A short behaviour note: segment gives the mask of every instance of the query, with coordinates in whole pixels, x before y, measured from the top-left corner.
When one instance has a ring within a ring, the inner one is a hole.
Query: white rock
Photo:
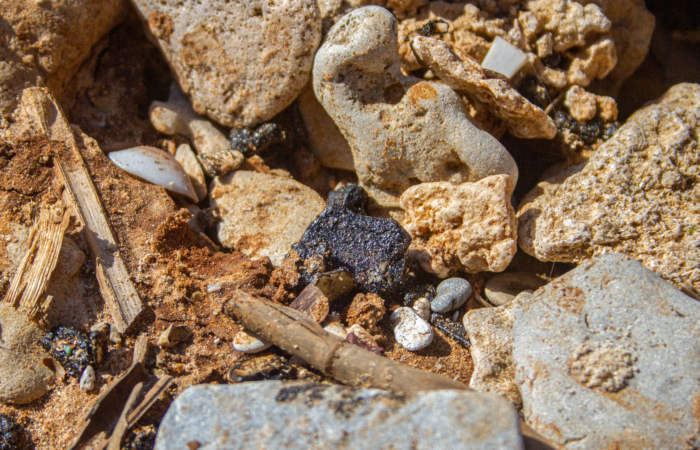
[[[327,321],[323,328],[329,333],[339,337],[345,339],[348,333],[341,323],[337,321]]]
[[[513,77],[527,62],[527,54],[504,39],[496,35],[489,51],[482,62],[482,67],[499,73],[509,78]]]
[[[273,345],[261,339],[249,332],[242,330],[235,337],[233,343],[233,348],[238,351],[245,353],[256,353],[265,350]]]
[[[95,372],[92,366],[88,365],[84,369],[79,382],[79,386],[81,390],[88,392],[94,389],[95,383]]]
[[[137,177],[173,192],[184,196],[197,203],[198,199],[188,175],[178,161],[168,153],[153,147],[141,146],[109,153],[110,160],[123,170]]]
[[[182,144],[176,149],[175,158],[182,166],[189,177],[192,185],[199,201],[203,200],[207,194],[207,189],[205,177],[203,170],[190,146],[187,144]]]
[[[389,319],[396,324],[394,331],[396,342],[408,351],[416,351],[426,347],[431,343],[434,335],[432,327],[413,310],[407,307],[401,307],[394,311]]]
[[[426,297],[422,297],[417,299],[414,303],[412,308],[416,313],[420,317],[424,320],[429,320],[431,312],[431,304]]]

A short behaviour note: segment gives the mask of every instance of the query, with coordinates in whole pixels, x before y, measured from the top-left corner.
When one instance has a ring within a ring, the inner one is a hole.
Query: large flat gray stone
[[[513,328],[515,375],[522,397],[525,420],[538,431],[568,449],[639,448],[700,448],[700,303],[682,293],[638,262],[620,254],[608,254],[589,261],[537,291],[518,316]]]
[[[472,449],[523,449],[516,410],[503,398],[496,395],[467,391],[441,390],[402,396],[380,390],[298,382],[263,381],[231,385],[200,385],[189,388],[174,401],[160,425],[154,450],[188,450],[196,446],[199,450],[272,449],[354,449]]]

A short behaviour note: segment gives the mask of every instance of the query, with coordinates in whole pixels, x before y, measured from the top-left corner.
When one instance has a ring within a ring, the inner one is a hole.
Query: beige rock
[[[499,393],[509,399],[518,409],[522,409],[522,399],[516,383],[512,352],[513,348],[513,337],[512,333],[514,321],[522,308],[533,296],[528,293],[521,293],[509,304],[495,308],[484,308],[468,311],[463,318],[463,323],[471,344],[470,351],[474,365],[474,371],[470,380],[470,387],[478,391]]]
[[[318,4],[320,9],[323,27],[324,36],[331,28],[342,16],[355,9],[366,6],[380,6],[388,9],[399,19],[403,19],[417,15],[418,9],[427,4],[429,0],[318,0]]]
[[[315,0],[288,0],[233,2],[218,0],[203,2],[196,0],[175,1],[135,0],[133,2],[146,22],[149,30],[160,46],[184,92],[190,97],[195,111],[228,126],[252,126],[270,119],[290,104],[309,80],[315,50],[321,39],[321,17]]]
[[[523,272],[509,272],[495,275],[488,280],[484,287],[484,292],[490,304],[497,306],[501,306],[510,302],[518,295],[522,292],[528,291],[532,292],[545,285],[546,281],[539,277],[531,273]]]
[[[317,99],[313,91],[313,87],[310,82],[302,91],[297,100],[298,105],[307,133],[308,141],[312,150],[316,155],[323,166],[330,168],[355,171],[355,167],[351,150],[347,141],[340,131],[335,123]]]
[[[418,260],[424,269],[443,278],[458,270],[475,273],[487,270],[498,272],[504,270],[516,253],[517,223],[510,199],[514,186],[508,175],[495,175],[474,183],[464,183],[458,186],[445,182],[425,183],[409,189],[401,196],[401,207],[407,212],[402,225],[412,238],[409,256]]]
[[[179,325],[171,324],[168,328],[161,333],[158,339],[158,344],[159,346],[168,348],[173,347],[180,343],[185,341],[192,336],[192,332],[187,326],[183,325]]]
[[[202,168],[190,146],[187,144],[182,144],[176,148],[175,158],[183,167],[189,177],[195,192],[199,201],[203,200],[207,194],[207,189],[205,177]]]
[[[314,90],[318,99],[343,133],[351,147],[360,183],[377,204],[386,208],[397,208],[399,196],[409,187],[423,182],[444,181],[459,183],[477,180],[494,174],[507,174],[517,181],[517,166],[507,150],[492,136],[476,127],[468,118],[460,97],[446,85],[405,76],[401,73],[397,49],[396,20],[390,12],[380,7],[371,6],[355,10],[343,17],[328,34],[327,39],[317,54],[314,69]]]
[[[53,0],[49,3],[34,0],[0,1],[0,109],[0,128],[6,125],[19,100],[22,89],[33,86],[47,86],[57,95],[61,94],[69,81],[78,71],[82,62],[90,56],[92,47],[126,16],[128,6],[125,0]]]
[[[17,310],[3,303],[0,307],[0,324],[2,349],[0,353],[0,402],[19,404],[25,404],[37,399],[46,394],[53,383],[54,373],[41,361],[49,356],[37,345],[37,340],[44,336],[46,332],[42,329],[21,310]]]
[[[244,171],[237,171],[221,178],[215,178],[210,187],[210,204],[219,210],[222,220],[217,226],[217,237],[224,247],[238,250],[250,256],[269,258],[273,265],[280,267],[292,244],[299,241],[307,227],[325,207],[325,202],[315,191],[294,180],[256,172]]]
[[[580,262],[597,255],[612,252],[626,253],[675,284],[690,282],[700,288],[700,253],[697,229],[700,222],[700,186],[692,181],[700,175],[700,155],[697,138],[700,133],[700,119],[696,113],[700,105],[700,85],[681,84],[673,87],[655,103],[635,113],[617,133],[597,150],[588,162],[557,173],[544,180],[524,198],[519,208],[519,244],[523,250],[543,261]]]
[[[589,92],[578,86],[572,86],[567,92],[565,96],[564,105],[575,119],[583,122],[591,120],[597,116],[604,121],[613,121],[617,119],[618,112],[616,103],[613,98],[605,96],[599,96]]]
[[[451,50],[448,44],[432,38],[418,36],[413,38],[411,46],[418,59],[422,63],[443,81],[459,93],[484,104],[491,113],[505,121],[509,130],[514,136],[522,138],[542,138],[551,139],[557,134],[557,129],[553,121],[545,112],[518,93],[508,80],[491,71],[484,69],[476,62],[456,49]]]

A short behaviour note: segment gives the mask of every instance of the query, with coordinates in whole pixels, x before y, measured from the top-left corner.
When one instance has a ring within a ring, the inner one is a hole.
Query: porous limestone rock
[[[512,157],[494,137],[476,127],[467,117],[460,96],[446,85],[402,75],[399,62],[396,18],[383,7],[370,6],[355,10],[344,16],[330,31],[325,42],[317,53],[314,68],[314,90],[318,99],[338,126],[351,147],[359,180],[377,204],[389,208],[398,208],[398,197],[410,186],[425,182],[446,181],[457,183],[476,181],[489,175],[506,174],[517,181],[517,168]]]
[[[516,253],[517,221],[509,199],[515,186],[507,175],[494,175],[476,182],[456,185],[447,182],[425,183],[410,188],[401,197],[401,206],[406,212],[402,226],[413,237],[408,256],[418,260],[424,269],[443,278],[458,270],[475,273],[487,270],[498,272],[504,270]]]
[[[494,115],[504,121],[511,134],[521,138],[540,138],[551,139],[557,134],[557,129],[552,119],[539,107],[533,104],[520,94],[507,79],[497,73],[483,68],[476,62],[455,48],[451,49],[447,43],[423,36],[417,36],[411,41],[411,46],[419,61],[455,91],[483,104]]]
[[[700,302],[682,293],[636,261],[622,254],[607,254],[589,261],[536,291],[517,316],[513,328],[513,360],[517,385],[522,396],[524,418],[529,425],[563,449],[622,448],[697,448],[700,444],[700,429],[698,425],[698,406],[700,389]]]
[[[478,391],[499,393],[509,399],[518,409],[522,409],[522,399],[515,380],[515,368],[513,364],[512,352],[513,344],[512,330],[515,319],[525,303],[531,299],[532,293],[522,293],[507,305],[491,308],[484,308],[468,311],[463,318],[463,323],[471,344],[470,351],[474,365],[474,371],[470,380],[470,387]]]
[[[698,143],[700,120],[697,111],[700,106],[700,85],[681,84],[673,87],[655,103],[635,113],[617,133],[597,150],[588,162],[556,173],[544,179],[522,201],[518,211],[520,248],[542,261],[581,262],[593,256],[611,252],[627,253],[678,286],[687,281],[700,288],[700,233],[696,232],[700,221],[700,185],[696,181],[700,176],[700,150]]]
[[[299,241],[307,227],[325,207],[325,202],[315,191],[294,180],[251,171],[237,171],[220,178],[216,177],[210,186],[210,205],[218,209],[222,219],[217,225],[217,237],[224,247],[238,250],[249,256],[268,257],[274,266],[280,266],[285,256],[290,250],[292,244]]]
[[[605,96],[599,96],[589,92],[578,86],[572,86],[567,92],[565,96],[564,105],[569,111],[572,117],[578,121],[583,122],[591,120],[597,117],[604,122],[616,121],[618,113],[617,104],[613,98]]]
[[[48,2],[32,0],[0,1],[0,69],[0,128],[5,127],[21,96],[22,89],[33,86],[46,86],[59,97],[69,81],[78,71],[82,62],[90,56],[92,47],[126,16],[128,5],[125,0],[52,0]]]
[[[252,126],[270,119],[290,104],[309,80],[315,50],[319,44],[321,36],[321,19],[317,3],[312,0],[288,0],[233,2],[218,0],[203,2],[196,0],[175,1],[133,0],[153,37],[158,43],[184,92],[190,97],[194,110],[228,126]]]

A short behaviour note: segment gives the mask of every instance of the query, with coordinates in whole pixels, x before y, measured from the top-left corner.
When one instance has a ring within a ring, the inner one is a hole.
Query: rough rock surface
[[[599,119],[606,122],[616,120],[618,115],[617,104],[613,98],[605,96],[599,96],[589,92],[578,86],[572,86],[567,92],[565,97],[564,104],[574,119],[581,122],[591,120],[598,116]]]
[[[317,53],[314,68],[314,90],[318,99],[338,126],[351,147],[359,180],[378,204],[390,208],[398,207],[398,197],[410,186],[424,182],[447,181],[458,183],[473,181],[495,174],[507,174],[517,181],[517,166],[507,150],[492,136],[476,127],[467,117],[460,97],[449,86],[402,75],[399,62],[396,19],[388,10],[372,6],[354,10],[342,18],[329,33],[326,41]]]
[[[16,310],[12,307],[3,303],[0,307],[0,330],[2,334],[2,351],[0,351],[0,402],[20,404],[26,404],[46,394],[53,383],[54,373],[42,363],[42,359],[49,356],[38,346],[37,341],[46,333],[34,321],[30,320],[24,310]]]
[[[291,245],[302,237],[305,229],[325,207],[325,202],[315,191],[291,179],[250,171],[237,171],[221,178],[215,178],[210,187],[210,204],[219,210],[222,220],[217,226],[217,236],[222,245],[228,248],[236,249],[250,256],[268,257],[274,266],[280,266]]]
[[[557,134],[557,129],[552,119],[539,107],[533,104],[520,94],[508,80],[496,73],[481,67],[478,63],[455,48],[451,50],[447,43],[418,35],[411,41],[411,47],[421,63],[429,69],[443,81],[458,92],[485,105],[490,112],[504,121],[511,134],[521,138],[542,138],[551,139]]]
[[[519,208],[519,245],[525,251],[543,261],[579,262],[604,253],[615,252],[628,254],[675,283],[690,282],[700,288],[700,257],[698,225],[700,221],[700,150],[698,143],[700,120],[697,111],[700,106],[700,85],[682,84],[673,87],[657,102],[635,113],[617,133],[597,150],[588,163],[572,167],[545,179],[523,199]]]
[[[471,345],[470,352],[474,365],[474,371],[470,380],[470,387],[479,391],[499,393],[509,399],[518,409],[522,409],[522,399],[515,380],[515,368],[512,355],[513,343],[512,329],[515,319],[522,308],[533,296],[527,292],[519,295],[510,303],[501,307],[476,309],[467,312],[462,320]]]
[[[69,81],[78,71],[82,62],[90,56],[92,47],[126,16],[127,2],[123,0],[53,0],[49,2],[30,0],[4,1],[0,3],[0,128],[6,125],[19,101],[22,89],[33,86],[45,86],[51,89],[56,95],[60,95]]]
[[[443,278],[458,270],[475,273],[487,270],[498,272],[504,270],[517,251],[517,220],[509,199],[515,186],[507,175],[495,175],[474,183],[453,184],[446,182],[420,184],[409,189],[401,197],[401,206],[406,212],[403,226],[413,239],[408,255],[418,260],[424,269]]]
[[[700,430],[698,426],[698,407],[700,392],[700,302],[682,293],[636,261],[621,254],[608,254],[585,263],[537,291],[516,318],[513,330],[513,358],[517,383],[522,395],[524,417],[528,424],[566,449],[615,448],[697,448],[700,444]]]
[[[188,443],[198,443],[198,448],[215,449],[283,448],[293,450],[331,448],[375,449],[383,448],[406,449],[462,448],[468,445],[470,449],[523,449],[516,410],[503,399],[491,394],[452,390],[430,391],[406,395],[398,395],[375,389],[364,389],[325,384],[285,383],[278,381],[262,381],[237,385],[200,385],[189,388],[176,399],[166,414],[159,429],[155,446],[156,450],[188,450]]]
[[[347,322],[349,326],[357,324],[361,326],[368,331],[375,334],[380,331],[376,324],[383,318],[386,311],[384,304],[384,300],[376,294],[368,293],[366,294],[359,294],[355,296],[347,312]]]
[[[177,1],[133,0],[153,37],[157,40],[184,91],[191,99],[195,111],[228,126],[251,126],[270,119],[291,103],[309,80],[315,50],[321,39],[321,18],[315,0],[288,0],[237,2],[222,0],[203,2],[196,0]]]

